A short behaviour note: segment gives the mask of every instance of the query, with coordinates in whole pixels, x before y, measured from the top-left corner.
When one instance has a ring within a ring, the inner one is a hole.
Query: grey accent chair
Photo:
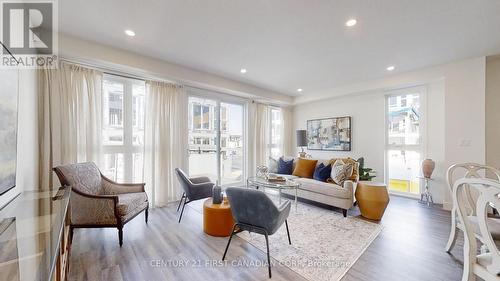
[[[278,208],[264,192],[257,190],[231,187],[226,189],[226,193],[230,204],[233,217],[235,221],[232,232],[222,258],[224,262],[233,235],[245,231],[254,232],[265,236],[267,251],[269,278],[271,278],[271,268],[268,236],[273,234],[285,223],[289,243],[291,246],[291,242],[287,220],[290,212],[291,202],[287,201],[282,204]]]
[[[102,175],[96,164],[92,162],[88,162],[59,166],[52,169],[57,175],[62,186],[72,186],[72,191],[70,196],[71,214],[71,222],[70,226],[71,238],[74,228],[88,228],[117,227],[119,236],[119,245],[123,246],[123,226],[143,211],[145,211],[145,221],[148,222],[148,201],[144,183],[132,184],[119,184],[109,179]]]
[[[207,198],[212,196],[212,190],[214,185],[208,177],[200,177],[190,178],[180,169],[176,167],[175,171],[179,181],[184,191],[179,203],[177,210],[178,213],[181,205],[182,204],[182,208],[178,221],[180,223],[183,213],[185,205],[193,201],[202,199]],[[184,201],[184,205],[182,202]]]

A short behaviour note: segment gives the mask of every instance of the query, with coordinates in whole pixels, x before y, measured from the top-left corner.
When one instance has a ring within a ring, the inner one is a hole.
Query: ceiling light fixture
[[[386,68],[388,71],[393,71],[395,68],[395,66],[390,66]]]
[[[125,34],[131,37],[134,37],[136,35],[134,31],[130,30],[125,30],[125,32],[124,30]]]
[[[298,91],[296,92],[302,92],[304,90],[300,88],[296,90]]]
[[[243,68],[239,71],[243,74],[245,74],[247,71],[247,69]]]
[[[355,19],[350,19],[344,24],[348,27],[351,27],[356,25],[357,24],[357,20]]]

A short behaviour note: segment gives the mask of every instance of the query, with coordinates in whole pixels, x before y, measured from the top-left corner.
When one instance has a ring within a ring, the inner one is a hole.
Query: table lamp
[[[304,158],[306,157],[306,154],[304,150],[304,147],[307,147],[307,131],[305,130],[296,130],[296,135],[297,147],[299,147],[301,148],[301,152],[299,152],[299,157]]]

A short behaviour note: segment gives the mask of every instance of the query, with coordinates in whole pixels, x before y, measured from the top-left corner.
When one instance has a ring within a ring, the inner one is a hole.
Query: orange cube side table
[[[389,195],[385,184],[367,181],[360,181],[357,185],[355,194],[359,207],[362,216],[369,219],[374,220],[381,220],[387,206],[389,202]]]
[[[212,198],[209,198],[204,201],[203,208],[203,228],[205,233],[212,236],[222,237],[226,237],[230,235],[234,225],[234,221],[232,215],[229,203],[226,197],[221,204],[212,204]]]

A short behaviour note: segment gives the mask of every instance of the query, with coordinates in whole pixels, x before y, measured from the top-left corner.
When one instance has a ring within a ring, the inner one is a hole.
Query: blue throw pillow
[[[320,163],[315,169],[313,176],[314,179],[319,181],[326,182],[329,177],[330,177],[331,171],[331,164],[329,164],[326,166],[322,163]]]
[[[282,158],[279,158],[278,167],[278,174],[291,175],[293,171],[293,159],[289,160],[291,161],[286,161]]]

